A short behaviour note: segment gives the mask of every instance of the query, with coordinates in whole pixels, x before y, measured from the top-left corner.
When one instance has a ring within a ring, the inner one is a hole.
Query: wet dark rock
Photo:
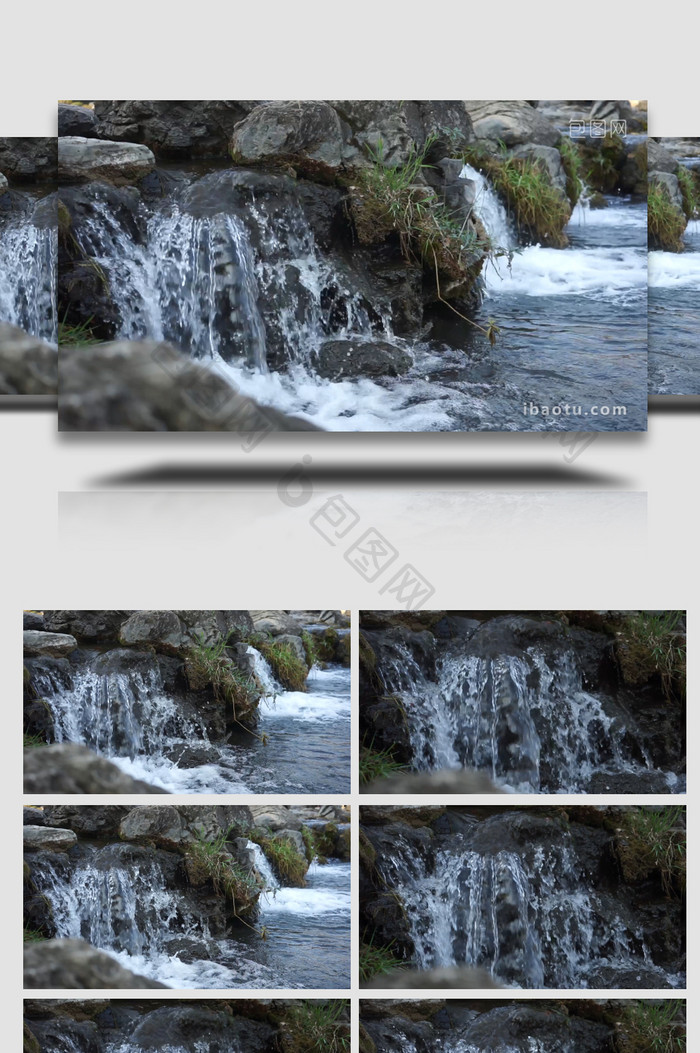
[[[64,658],[77,648],[77,641],[72,635],[33,630],[23,630],[23,652],[25,657]]]
[[[476,138],[489,140],[494,143],[503,142],[509,147],[530,143],[546,146],[555,146],[562,135],[555,126],[525,101],[490,101],[465,101],[465,106],[471,118]]]
[[[85,747],[73,744],[56,744],[24,751],[24,793],[161,793],[162,791],[122,773],[118,767]]]
[[[230,146],[233,159],[239,164],[290,164],[302,174],[333,177],[342,165],[344,149],[343,130],[337,113],[328,103],[319,101],[300,101],[296,102],[273,102],[256,108],[234,128]]]
[[[412,366],[412,356],[406,351],[385,341],[375,340],[365,342],[349,339],[327,341],[322,345],[318,354],[316,369],[320,376],[334,380],[339,380],[345,377],[380,376],[396,377],[405,374]]]
[[[29,395],[34,396],[55,395],[57,388],[57,351],[43,340],[29,335],[12,325],[0,321],[0,395]]]
[[[55,137],[32,137],[30,138],[0,138],[0,171],[6,176],[10,183],[55,183],[57,176],[57,146]]]
[[[49,1053],[53,1050],[71,1049],[83,1053],[103,1053],[104,1047],[95,1022],[88,1020],[78,1021],[67,1018],[60,1019],[40,1020],[32,1022],[32,1032],[39,1043],[38,1053]],[[66,1042],[70,1042],[71,1046],[66,1046]]]
[[[23,845],[24,851],[34,852],[43,851],[66,851],[77,843],[77,837],[73,831],[43,826],[36,826],[30,825],[24,827]]]
[[[130,611],[111,611],[107,610],[83,611],[68,611],[55,610],[43,612],[46,629],[53,632],[66,632],[83,641],[116,642],[120,626],[134,612]]]
[[[23,630],[30,630],[43,631],[46,629],[44,615],[33,612],[25,611],[23,613]]]
[[[93,806],[89,807],[69,805],[45,806],[44,812],[47,822],[54,826],[67,828],[77,833],[85,836],[96,835],[103,837],[116,836],[121,821],[128,811],[128,806],[113,805],[107,806]]]
[[[128,988],[132,989],[151,988],[165,989],[165,985],[130,972],[109,955],[94,948],[83,940],[58,939],[24,946],[24,987],[28,989],[73,989]]]
[[[88,107],[63,103],[58,104],[58,137],[69,136],[76,136],[88,138],[97,138],[96,117],[94,110]]]
[[[97,123],[97,132],[100,138],[143,143],[151,149],[157,157],[165,159],[224,158],[228,156],[228,145],[235,127],[258,104],[254,102],[235,101],[99,101],[94,104]]]
[[[142,144],[123,142],[112,142],[75,135],[58,138],[58,174],[60,183],[87,183],[99,181],[119,186],[135,185],[155,168],[155,158],[152,152]]]

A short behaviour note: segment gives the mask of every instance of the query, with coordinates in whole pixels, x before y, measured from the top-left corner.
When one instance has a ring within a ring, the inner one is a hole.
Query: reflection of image
[[[649,369],[651,394],[700,395],[700,138],[649,140]]]
[[[61,427],[68,430],[246,430],[239,419],[255,405],[265,409],[275,430],[310,428],[357,431],[514,430],[600,431],[643,430],[646,425],[646,109],[644,103],[495,101],[415,102],[363,101],[207,102],[101,101],[59,108],[60,217],[71,237],[61,240],[58,291],[63,365]],[[179,353],[212,376],[192,399],[187,370],[171,368]],[[171,345],[168,370],[158,367],[164,341]]]
[[[57,384],[57,362],[56,357],[57,323],[55,298],[57,255],[56,202],[56,140],[49,138],[0,138],[0,395],[55,395]]]

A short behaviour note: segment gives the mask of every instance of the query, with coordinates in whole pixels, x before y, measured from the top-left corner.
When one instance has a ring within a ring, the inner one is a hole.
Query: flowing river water
[[[17,326],[32,335],[57,344],[56,277],[58,238],[55,221],[55,202],[50,209],[49,201],[28,193],[14,190],[3,196],[11,198],[13,208],[6,212],[2,210],[2,198],[0,198],[0,321]]]

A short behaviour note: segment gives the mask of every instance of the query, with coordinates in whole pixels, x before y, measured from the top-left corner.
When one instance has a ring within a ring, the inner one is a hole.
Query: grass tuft
[[[38,748],[47,745],[46,741],[41,736],[24,732],[23,735],[23,741],[24,748]]]
[[[325,1001],[299,1001],[294,1004],[285,1023],[285,1028],[292,1043],[284,1048],[294,1049],[294,1053],[345,1053],[350,1050],[350,1025],[348,1017],[348,1002],[340,999]]]
[[[563,136],[558,146],[566,176],[566,194],[573,208],[578,201],[584,188],[583,172],[584,162],[579,149],[575,142],[568,136]]]
[[[309,670],[290,643],[279,641],[267,634],[255,633],[249,637],[247,642],[258,650],[270,665],[276,678],[286,690],[295,691],[306,691],[308,674]]]
[[[395,759],[391,748],[380,750],[362,746],[360,750],[360,780],[362,784],[367,784],[377,779],[387,778],[397,773],[406,771],[408,767]]]
[[[58,330],[58,342],[60,347],[88,347],[97,345],[101,342],[95,337],[91,328],[92,317],[89,319],[77,325],[70,325],[65,319],[59,323]]]
[[[569,243],[564,231],[570,217],[570,206],[556,187],[552,185],[547,172],[538,162],[527,158],[515,158],[508,155],[506,147],[502,143],[500,152],[495,156],[478,145],[468,148],[463,155],[465,161],[481,171],[488,177],[497,193],[502,197],[519,230],[531,239],[556,248],[564,247]]]
[[[207,840],[202,831],[198,831],[195,840],[187,845],[185,853],[185,866],[188,879],[196,888],[210,881],[216,894],[231,898],[235,915],[250,914],[254,908],[261,889],[253,874],[247,871],[243,867],[230,853],[227,847],[227,834],[223,833],[213,840]]]
[[[659,874],[666,894],[683,896],[686,885],[686,833],[684,823],[684,809],[680,806],[673,807],[630,809],[625,815],[616,842],[618,856],[625,879],[632,881],[643,880],[655,872]]]
[[[286,837],[273,837],[265,835],[258,830],[254,829],[248,833],[249,839],[260,846],[263,852],[277,874],[280,880],[295,887],[306,887],[306,875],[310,862],[305,841],[305,854],[301,853],[294,842]]]
[[[254,719],[255,711],[260,694],[253,679],[238,668],[226,652],[227,640],[222,640],[213,645],[207,645],[200,636],[200,640],[187,651],[185,662],[185,671],[190,687],[195,690],[212,687],[216,700],[232,706],[234,722],[241,723],[249,730],[248,724]]]
[[[647,201],[648,213],[648,236],[650,248],[674,252],[682,252],[684,248],[683,237],[686,225],[686,216],[674,206],[664,185],[656,182],[650,182],[648,189]]]
[[[374,941],[374,932],[367,941],[360,941],[360,978],[362,983],[366,983],[375,976],[390,973],[395,969],[404,966],[405,962],[393,953],[394,940],[384,947],[375,946]]]
[[[680,1000],[668,999],[660,1002],[642,1001],[630,1001],[625,1008],[621,1020],[617,1047],[621,1053],[683,1053],[686,1049],[686,1029],[684,1003]]]
[[[693,171],[681,165],[677,171],[677,176],[683,200],[683,211],[687,220],[691,220],[700,218],[700,172]]]
[[[668,701],[685,698],[686,688],[686,636],[683,627],[684,611],[665,611],[660,613],[641,611],[630,617],[618,635],[617,652],[624,681],[633,686],[641,686],[655,675],[659,676],[664,695]]]
[[[47,937],[39,930],[31,928],[25,925],[24,930],[23,943],[38,943],[46,941]]]

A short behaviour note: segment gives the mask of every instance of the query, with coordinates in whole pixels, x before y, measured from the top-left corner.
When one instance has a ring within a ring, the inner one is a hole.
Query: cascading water
[[[602,699],[583,687],[582,673],[574,650],[564,645],[553,660],[535,646],[518,655],[484,658],[469,652],[468,645],[454,645],[437,657],[434,674],[426,672],[407,645],[397,642],[384,646],[379,671],[387,694],[399,694],[407,715],[415,771],[468,768],[486,772],[495,784],[517,792],[587,792],[593,778],[608,775],[644,776],[656,770],[635,728],[631,715],[607,712]],[[671,772],[665,774],[668,790],[678,788],[678,778]]]
[[[474,845],[471,835],[453,834],[449,842],[424,855],[416,852],[416,845],[399,836],[392,851],[384,853],[377,861],[383,880],[401,897],[418,968],[463,965],[485,968],[504,986],[528,988],[579,988],[627,986],[682,987],[683,978],[655,965],[640,926],[615,911],[588,883],[569,834],[565,833],[554,843],[524,847],[521,851],[497,849],[499,817],[474,825],[484,827],[491,821],[495,833],[493,850]],[[620,983],[621,976],[640,978],[642,970],[653,982]]]
[[[259,901],[258,925],[267,931],[264,942],[254,930],[239,929],[235,939],[212,934],[206,901],[199,907],[191,896],[168,885],[160,860],[115,860],[114,848],[123,849],[121,845],[90,849],[78,860],[58,864],[52,859],[35,858],[32,862],[32,880],[49,902],[57,937],[85,940],[116,958],[124,967],[175,988],[276,988],[343,987],[349,984],[350,866],[335,860],[322,867],[314,865],[308,871],[306,889],[286,888],[276,879],[257,845],[254,860],[268,887]]]
[[[128,774],[167,792],[197,793],[294,792],[348,792],[350,780],[350,670],[336,665],[310,671],[306,692],[285,691],[276,680],[268,663],[256,649],[248,648],[262,692],[256,737],[243,733],[235,742],[215,736],[197,710],[166,690],[157,663],[143,672],[120,664],[117,672],[110,666],[109,655],[88,654],[85,663],[67,674],[39,666],[32,673],[33,688],[52,710],[55,741],[79,743],[107,757]]]
[[[54,224],[34,225],[29,205],[4,220],[0,219],[0,320],[15,325],[31,335],[41,338],[53,344],[57,343],[56,290],[57,272],[58,236]]]

